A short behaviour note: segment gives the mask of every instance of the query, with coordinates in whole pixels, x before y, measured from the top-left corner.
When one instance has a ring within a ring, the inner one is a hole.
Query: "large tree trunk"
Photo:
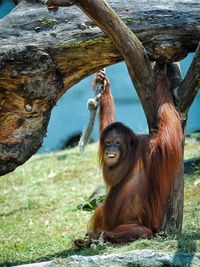
[[[180,233],[182,229],[183,215],[184,192],[184,169],[182,165],[182,169],[178,171],[174,186],[173,187],[171,191],[171,195],[170,195],[166,206],[162,224],[161,229],[163,231],[170,234],[176,234]]]
[[[194,52],[200,40],[200,15],[199,11],[200,5],[197,0],[186,2],[177,0],[167,3],[163,0],[156,1],[144,1],[128,0],[124,1],[114,0],[107,1],[129,27],[128,29],[104,0],[58,0],[68,6],[75,4],[81,8],[108,36],[108,37],[76,7],[62,8],[56,15],[48,12],[45,7],[33,0],[21,2],[11,14],[1,21],[0,26],[0,115],[1,126],[0,131],[0,171],[1,175],[13,170],[19,165],[25,162],[40,146],[45,135],[50,113],[57,100],[73,85],[90,74],[101,68],[125,59],[131,77],[141,101],[146,115],[150,131],[157,126],[155,105],[153,105],[154,79],[151,67],[150,60],[155,60],[161,62],[171,62],[184,58],[188,52]],[[187,76],[181,85],[174,76],[174,89],[176,89],[176,98],[177,107],[182,114],[183,122],[199,86],[199,78],[200,72],[199,68],[200,48],[198,47],[195,59]],[[183,172],[177,179],[173,195],[173,202],[169,202],[166,212],[174,221],[173,225],[177,229],[181,228],[181,212],[176,214],[178,205],[182,209],[183,198]],[[172,222],[165,220],[163,226],[167,229],[172,226]]]

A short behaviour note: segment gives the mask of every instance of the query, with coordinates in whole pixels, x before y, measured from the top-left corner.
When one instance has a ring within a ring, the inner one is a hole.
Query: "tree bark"
[[[117,254],[105,255],[87,256],[75,255],[70,257],[65,261],[70,267],[70,263],[73,266],[81,266],[79,265],[86,266],[133,266],[137,267],[164,266],[172,267],[175,266],[183,266],[198,267],[200,263],[199,257],[200,255],[197,253],[182,253],[178,252],[176,253],[170,252],[166,252],[155,250],[151,250],[146,249],[142,250],[135,250],[131,252]],[[59,265],[64,265],[65,260],[61,260]]]
[[[139,96],[145,112],[150,129],[156,128],[156,112],[153,102],[154,81],[150,61],[169,62],[183,58],[187,53],[195,50],[200,39],[199,31],[200,25],[199,3],[193,0],[186,4],[182,1],[175,1],[165,8],[164,0],[152,1],[152,6],[141,0],[139,4],[135,1],[108,1],[124,20],[129,27],[128,29],[104,0],[76,0],[58,1],[65,2],[67,7],[75,3],[112,39],[107,38],[93,23],[75,7],[61,10],[55,15],[49,14],[44,6],[30,0],[20,3],[14,11],[0,23],[0,123],[0,171],[1,175],[13,170],[19,165],[25,162],[40,146],[46,131],[50,113],[57,100],[74,84],[100,68],[104,67],[122,60],[122,55],[125,60],[131,77]],[[173,202],[169,202],[171,206],[167,207],[166,213],[175,219],[173,224],[177,230],[181,228],[180,214],[176,215],[178,205],[182,204],[181,199],[183,179],[178,176],[174,191],[178,188],[178,193],[173,195]],[[192,64],[192,77],[196,82],[189,88],[194,100],[195,93],[193,93],[199,85],[199,70],[198,66],[199,50],[197,48],[196,57]],[[188,76],[177,89],[177,102],[179,107],[188,95],[185,87],[191,79],[190,70]],[[185,110],[191,105],[191,101],[185,104]],[[167,229],[169,221],[165,221],[165,229]],[[162,10],[157,10],[162,3]],[[131,31],[135,32],[136,36]]]
[[[103,34],[99,28],[76,7],[62,8],[55,14],[49,13],[46,7],[36,1],[22,1],[11,14],[0,21],[0,101],[0,119],[1,123],[0,130],[0,171],[1,175],[13,170],[19,165],[25,162],[40,146],[45,135],[50,113],[57,100],[73,85],[85,77],[93,73],[100,68],[121,61],[123,57],[115,47],[112,41]],[[181,1],[166,4],[165,1],[154,1],[150,4],[134,1],[117,1],[110,0],[109,3],[129,27],[137,36],[144,46],[151,60],[169,61],[180,60],[189,52],[195,51],[200,38],[198,32],[200,25],[199,2],[194,0],[186,4]],[[150,96],[143,94],[143,101],[148,103]]]
[[[148,57],[147,53],[142,44],[139,40],[123,22],[120,18],[105,1],[93,1],[77,0],[76,3],[87,15],[91,17],[94,22],[109,36],[122,55],[126,63],[130,76],[139,96],[145,112],[147,118],[148,124],[150,127],[155,124],[155,117],[156,113],[152,98],[154,86],[153,72],[150,61]],[[137,64],[133,63],[137,62]]]
[[[132,252],[123,252],[119,254],[101,255],[86,256],[78,255],[73,255],[65,259],[57,259],[50,261],[28,264],[22,265],[19,267],[55,267],[66,266],[70,267],[83,266],[87,267],[92,266],[115,266],[119,267],[125,266],[140,267],[165,266],[170,267],[177,266],[175,267],[181,266],[200,267],[200,253],[184,253],[178,252],[176,253],[163,251],[144,249],[142,250],[135,250]]]
[[[186,124],[187,119],[187,115],[190,107],[193,102],[198,91],[200,87],[200,42],[197,48],[191,65],[189,69],[185,78],[178,89],[178,93],[177,97],[178,101],[178,107],[182,115],[183,125],[184,129]],[[199,33],[200,35],[200,30]]]

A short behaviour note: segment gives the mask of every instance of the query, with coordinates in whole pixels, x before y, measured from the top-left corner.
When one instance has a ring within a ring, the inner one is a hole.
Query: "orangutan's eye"
[[[115,144],[116,146],[120,146],[120,142],[118,141],[116,141]]]
[[[111,141],[110,140],[106,140],[106,145],[111,145]]]

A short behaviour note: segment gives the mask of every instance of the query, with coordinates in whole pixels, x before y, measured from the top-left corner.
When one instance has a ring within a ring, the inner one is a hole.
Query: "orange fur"
[[[96,234],[104,233],[107,240],[118,243],[125,243],[141,237],[145,237],[157,232],[160,228],[165,207],[169,194],[175,179],[177,170],[180,169],[182,158],[182,130],[181,121],[174,105],[170,90],[171,85],[169,79],[165,74],[156,72],[155,75],[156,88],[155,93],[155,102],[158,112],[158,129],[152,134],[144,136],[134,134],[132,130],[120,123],[115,122],[114,105],[113,99],[108,85],[105,92],[102,97],[100,107],[100,129],[101,135],[99,153],[100,164],[102,166],[104,179],[108,188],[108,192],[105,201],[102,206],[98,207],[94,213],[91,222],[90,231]],[[105,165],[103,160],[105,135],[113,129],[116,129],[124,140],[126,140],[126,150],[125,155],[118,165],[113,168],[109,168]]]

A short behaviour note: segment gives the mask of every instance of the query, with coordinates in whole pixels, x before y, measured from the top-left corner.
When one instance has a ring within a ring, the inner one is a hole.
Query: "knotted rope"
[[[87,107],[90,112],[89,121],[87,126],[83,131],[80,139],[78,144],[79,146],[80,151],[83,152],[85,148],[86,145],[90,142],[91,134],[92,133],[95,121],[97,110],[99,106],[101,96],[104,90],[105,89],[103,84],[100,82],[98,82],[95,87],[94,90],[94,97],[89,99],[87,102]],[[104,71],[105,73],[105,69],[103,69]]]

